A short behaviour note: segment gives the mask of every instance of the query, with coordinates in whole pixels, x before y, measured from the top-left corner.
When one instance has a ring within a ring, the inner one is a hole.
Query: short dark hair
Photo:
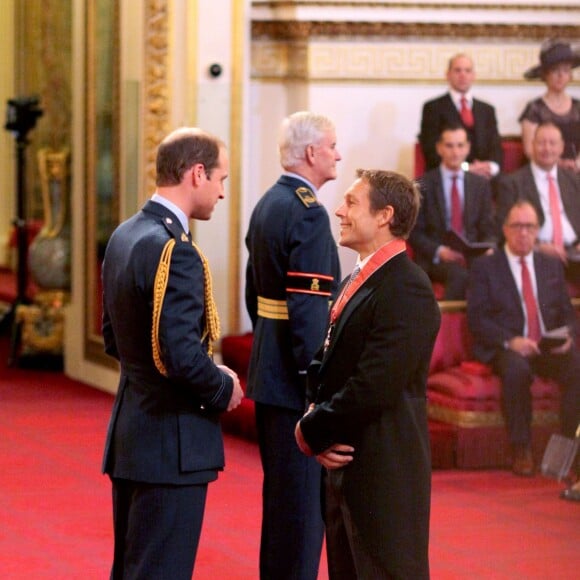
[[[181,128],[169,134],[160,144],[157,152],[156,167],[156,186],[172,186],[180,184],[186,171],[196,164],[200,163],[204,165],[206,173],[209,177],[213,169],[218,166],[220,149],[226,146],[220,139],[206,132],[196,128]]]
[[[390,225],[390,231],[394,236],[406,239],[409,235],[415,224],[420,206],[421,195],[417,184],[400,174],[393,171],[358,169],[356,173],[357,177],[367,182],[370,187],[369,195],[371,212],[374,213],[390,205],[394,210],[394,217]]]
[[[532,209],[536,217],[536,220],[539,224],[539,217],[538,212],[535,206],[531,202],[526,199],[522,198],[518,198],[515,202],[511,204],[508,210],[505,214],[503,222],[503,225],[507,225],[511,212],[516,208],[528,207]]]
[[[443,134],[448,131],[452,131],[463,130],[465,133],[468,141],[470,140],[469,133],[466,129],[463,124],[462,125],[459,121],[455,122],[451,121],[442,125],[440,128],[437,141],[439,142],[442,140]]]

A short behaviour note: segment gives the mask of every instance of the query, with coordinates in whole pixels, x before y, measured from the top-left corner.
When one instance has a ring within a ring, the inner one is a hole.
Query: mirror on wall
[[[86,0],[85,91],[85,130],[86,134],[85,163],[86,227],[85,231],[86,265],[85,298],[86,309],[85,332],[85,352],[88,358],[111,365],[116,363],[104,355],[101,331],[101,266],[105,248],[110,235],[119,222],[120,192],[119,152],[120,132],[119,62],[119,0]]]

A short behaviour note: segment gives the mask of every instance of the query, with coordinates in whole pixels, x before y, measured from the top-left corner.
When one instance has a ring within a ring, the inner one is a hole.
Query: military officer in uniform
[[[336,164],[341,158],[337,149],[334,125],[327,117],[307,112],[297,112],[282,121],[279,143],[280,162],[285,172],[259,201],[252,214],[246,239],[249,255],[246,278],[246,305],[255,330],[249,370],[247,395],[255,401],[257,427],[263,472],[263,507],[260,558],[260,579],[265,580],[313,580],[317,579],[323,536],[320,500],[321,469],[314,459],[301,454],[294,440],[294,427],[306,409],[306,369],[323,339],[329,306],[340,280],[340,269],[336,245],[331,234],[328,214],[317,198],[318,189],[325,183],[336,178]]]
[[[106,352],[120,361],[120,381],[110,421],[102,468],[112,479],[115,548],[111,578],[115,580],[160,579],[191,580],[202,524],[208,483],[216,479],[224,464],[224,452],[219,420],[220,413],[238,407],[243,395],[237,375],[227,367],[216,365],[211,358],[212,344],[219,336],[219,323],[211,290],[211,279],[207,262],[189,234],[189,218],[209,220],[218,200],[224,198],[224,181],[229,173],[226,146],[218,139],[196,128],[181,128],[168,135],[159,146],[157,157],[157,191],[142,209],[115,230],[107,246],[103,267],[103,333]]]

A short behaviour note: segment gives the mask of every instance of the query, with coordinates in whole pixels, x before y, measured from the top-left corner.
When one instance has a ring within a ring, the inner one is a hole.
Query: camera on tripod
[[[39,98],[34,96],[8,99],[7,106],[5,129],[16,133],[19,139],[23,139],[29,131],[35,127],[38,118],[42,116],[43,112],[39,105]]]

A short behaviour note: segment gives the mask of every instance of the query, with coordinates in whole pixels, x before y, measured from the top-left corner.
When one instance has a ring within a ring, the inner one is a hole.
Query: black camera
[[[25,137],[28,131],[35,127],[37,119],[43,115],[43,111],[39,106],[39,98],[34,96],[25,97],[10,99],[7,102],[7,109],[5,129],[16,133],[19,138]]]

